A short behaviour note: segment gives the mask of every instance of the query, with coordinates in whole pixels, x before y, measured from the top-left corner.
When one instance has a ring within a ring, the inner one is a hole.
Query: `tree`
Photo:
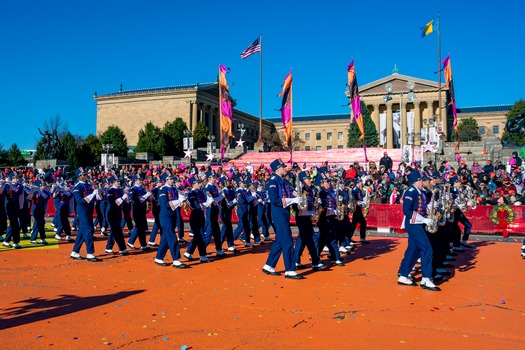
[[[65,124],[59,114],[57,114],[53,117],[48,118],[50,119],[44,121],[42,128],[38,127],[39,132],[41,136],[36,145],[36,150],[34,158],[34,161],[46,158],[45,157],[45,152],[44,148],[47,143],[46,136],[41,134],[46,134],[58,136],[59,139],[64,136],[67,132],[68,128],[66,122]],[[58,153],[60,154],[64,150],[59,149]],[[55,145],[60,148],[61,145]],[[56,130],[56,135],[54,134]]]
[[[163,134],[161,129],[157,127],[150,122],[148,122],[143,129],[139,130],[139,136],[137,145],[136,152],[152,152],[155,159],[159,159],[163,157],[166,151],[166,142]]]
[[[292,130],[292,149],[295,151],[304,150],[304,146],[305,142],[301,137],[300,132]],[[282,151],[283,150],[289,150],[288,146],[286,144],[286,139],[284,131],[279,131],[277,134],[279,138],[279,144],[285,146],[281,146]]]
[[[507,131],[505,131],[502,136],[502,142],[503,144],[520,146],[525,145],[525,136],[521,133],[510,133]],[[525,112],[525,100],[519,100],[514,104],[506,115],[507,121],[513,120],[515,118],[519,115]]]
[[[377,147],[379,144],[378,134],[375,123],[373,121],[370,116],[370,113],[363,100],[361,100],[361,108],[363,119],[365,135],[364,141],[365,141],[367,147]],[[349,129],[347,146],[350,148],[357,148],[362,146],[362,142],[357,142],[361,134],[358,127],[356,123],[352,123]]]
[[[265,128],[262,130],[263,141],[264,139],[269,151],[281,151],[283,148],[282,143],[279,132],[278,133],[274,126],[269,130]]]
[[[477,122],[473,117],[469,117],[461,120],[458,126],[458,133],[460,141],[481,141],[481,136],[479,132],[479,128]]]
[[[16,143],[13,143],[11,147],[7,152],[7,163],[10,165],[15,166],[26,165],[27,163],[22,154]]]
[[[7,152],[4,148],[2,144],[0,144],[0,165],[8,165],[8,161]]]
[[[100,164],[100,156],[103,151],[102,144],[98,138],[94,135],[90,134],[82,142],[79,147],[79,154],[78,158],[79,162],[78,166],[82,166],[83,167],[96,165]]]
[[[75,137],[68,131],[61,139],[61,142],[63,146],[63,153],[61,158],[66,159],[71,169],[76,169],[79,165],[79,151]]]
[[[207,142],[208,142],[207,138],[209,134],[209,131],[207,126],[202,122],[198,122],[193,131],[193,135],[194,148],[205,147],[207,146]]]
[[[113,146],[112,151],[116,156],[127,157],[128,151],[127,140],[125,135],[123,131],[116,125],[108,126],[108,129],[100,135],[99,139],[101,144],[112,144]]]
[[[188,129],[186,124],[181,118],[177,118],[172,122],[167,122],[164,126],[162,131],[164,136],[166,147],[165,155],[178,156],[182,156],[184,152],[183,149],[183,145],[182,141],[184,136],[184,131]]]

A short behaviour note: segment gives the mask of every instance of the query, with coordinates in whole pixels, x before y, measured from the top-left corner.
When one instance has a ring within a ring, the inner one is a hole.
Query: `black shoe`
[[[328,267],[327,265],[321,264],[322,265],[314,266],[313,265],[312,270],[315,271],[322,271],[327,269]]]
[[[285,275],[284,277],[286,278],[300,280],[300,279],[304,279],[304,276],[300,274],[296,274],[294,275]]]
[[[298,263],[296,265],[296,270],[300,270],[305,269],[308,267],[302,264]]]
[[[182,238],[178,240],[178,243],[189,243],[184,239]]]
[[[421,284],[421,287],[424,289],[432,291],[441,291],[441,289],[440,288],[436,286],[437,287],[429,287],[423,284]]]
[[[189,266],[183,263],[179,264],[181,265],[173,265],[173,268],[182,269],[189,268]]]
[[[461,242],[460,244],[461,246],[466,248],[471,249],[473,248],[473,246],[465,242]]]
[[[262,271],[263,273],[274,276],[278,276],[282,274],[276,271],[270,271],[263,268]]]
[[[445,262],[442,263],[442,267],[447,268],[452,268],[455,266],[451,264],[445,261]]]
[[[163,262],[159,262],[155,261],[155,264],[162,266],[165,266],[163,267],[167,266],[167,264]]]
[[[100,262],[103,260],[98,258],[99,257],[94,257],[92,258],[86,258],[87,261],[94,262]]]
[[[419,286],[417,284],[413,282],[412,284],[404,284],[406,283],[397,282],[397,284],[403,286],[415,287]]]
[[[76,260],[83,260],[83,257],[81,256],[71,256],[70,254],[70,258]]]
[[[443,276],[450,276],[451,274],[452,273],[448,271],[445,271],[438,273]]]
[[[341,261],[332,261],[331,263],[333,264],[331,265],[344,266],[346,265]]]
[[[456,252],[452,251],[451,251],[447,254],[446,255],[454,256],[458,256],[458,254]]]
[[[269,237],[265,237],[264,240],[266,242],[270,242],[273,240]]]

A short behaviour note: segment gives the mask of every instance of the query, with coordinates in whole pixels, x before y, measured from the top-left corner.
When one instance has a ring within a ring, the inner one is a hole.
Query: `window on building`
[[[322,148],[321,146],[316,146],[316,150],[318,151],[323,149]]]
[[[327,140],[332,140],[332,132],[327,132]]]
[[[495,135],[499,134],[499,127],[498,125],[494,125],[493,128],[493,134]]]
[[[338,132],[338,140],[343,140],[343,132]]]
[[[310,133],[305,133],[305,139],[306,141],[310,141]]]
[[[308,151],[312,150],[311,149],[311,147],[309,146],[305,146],[305,150]]]
[[[343,145],[338,145],[337,149],[338,148],[339,149],[343,149]]]
[[[316,140],[321,140],[321,133],[316,133]]]
[[[329,145],[328,147],[327,145],[327,150],[331,150],[332,148],[333,147]]]
[[[479,131],[480,135],[484,135],[485,133],[485,128],[484,126],[480,126],[479,129]]]

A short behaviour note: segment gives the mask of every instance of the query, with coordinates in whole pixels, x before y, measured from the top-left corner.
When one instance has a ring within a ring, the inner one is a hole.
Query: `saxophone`
[[[445,204],[446,206],[445,197],[445,190],[442,186],[440,191],[439,206],[439,217],[438,222],[439,226],[443,226],[445,225],[447,221],[445,211]]]
[[[450,192],[450,185],[446,185],[445,198],[445,212],[446,220],[451,223],[455,221],[455,215],[453,205],[454,201]]]
[[[369,213],[371,196],[370,191],[369,192],[370,187],[366,187],[365,190],[365,194],[363,202],[363,207],[362,205],[363,211],[363,217],[365,217],[366,218],[368,214]]]
[[[296,190],[297,196],[301,198],[301,201],[299,205],[298,203],[298,208],[299,210],[303,210],[307,209],[308,204],[307,197],[307,193],[301,188],[301,184],[299,180],[297,178],[296,180]]]
[[[354,213],[356,209],[356,202],[354,199],[350,189],[347,189],[349,199],[348,210],[350,213]]]
[[[320,192],[321,190],[320,189],[316,191],[314,202],[314,213],[312,216],[312,221],[317,222],[319,219],[323,211],[323,209],[320,203]]]
[[[344,219],[344,216],[346,212],[344,203],[341,191],[343,190],[339,190],[339,181],[336,186],[337,186],[336,191],[336,209],[337,211],[336,220],[341,221]]]
[[[435,199],[437,191],[433,190],[432,193],[432,198],[429,206],[430,208],[429,212],[428,213],[428,218],[432,220],[432,224],[427,224],[426,227],[427,232],[431,233],[432,234],[436,233],[438,229],[438,218],[437,211],[436,207],[437,203]]]

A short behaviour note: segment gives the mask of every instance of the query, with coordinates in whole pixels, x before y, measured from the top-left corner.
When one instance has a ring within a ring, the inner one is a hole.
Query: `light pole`
[[[191,167],[192,161],[191,150],[193,150],[193,139],[191,131],[188,129],[187,129],[183,131],[184,136],[185,136],[183,140],[183,147],[186,151],[190,151],[189,155],[189,159],[190,169]]]
[[[215,140],[215,135],[208,135],[207,138],[209,142],[208,143],[207,148],[208,154],[213,153],[215,152],[216,146],[214,142]]]
[[[393,91],[393,83],[387,83],[384,87],[387,94],[383,96],[384,104],[393,99],[392,95],[399,95],[400,100],[399,101],[400,125],[401,133],[399,142],[399,146],[402,147],[403,134],[402,130],[403,126],[403,95],[407,93],[407,98],[410,103],[416,99],[416,95],[413,90],[416,84],[412,81],[407,81],[406,86],[407,90],[399,91]],[[408,124],[405,128],[405,134],[408,133]],[[391,130],[387,130],[387,135],[393,131]],[[420,116],[414,116],[418,118]]]
[[[108,162],[109,150],[110,152],[113,148],[113,144],[103,144],[102,146],[104,151],[105,151],[106,156],[105,157],[105,168],[109,167],[108,166]]]
[[[237,127],[238,127],[238,131],[240,131],[240,141],[242,141],[243,136],[246,131],[244,123],[239,123]],[[242,145],[242,151],[244,154],[244,148],[245,150],[244,143],[241,143]]]

